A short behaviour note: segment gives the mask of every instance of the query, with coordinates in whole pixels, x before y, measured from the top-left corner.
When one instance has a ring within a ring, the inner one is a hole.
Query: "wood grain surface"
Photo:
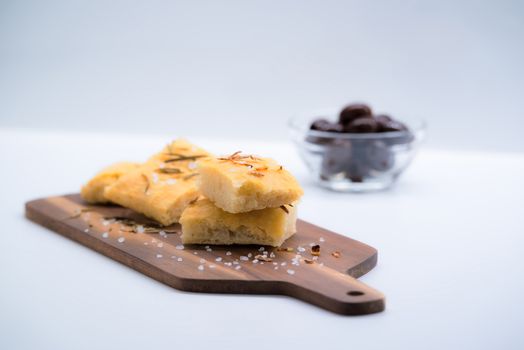
[[[76,194],[39,199],[26,203],[26,217],[33,221],[174,288],[187,291],[214,293],[277,294],[290,296],[340,314],[349,315],[359,315],[383,311],[385,306],[385,295],[355,279],[371,270],[377,263],[377,251],[370,246],[324,229],[301,220],[297,224],[297,233],[283,244],[285,250],[270,247],[250,246],[212,246],[194,245],[182,246],[180,238],[180,225],[159,228],[148,219],[130,210],[117,206],[88,205]],[[312,256],[311,245],[320,245],[320,256]],[[268,258],[256,258],[257,255],[264,255]]]

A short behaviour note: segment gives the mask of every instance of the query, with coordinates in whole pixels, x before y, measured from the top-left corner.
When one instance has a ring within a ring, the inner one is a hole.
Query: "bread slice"
[[[268,208],[275,208],[298,201],[304,192],[294,177],[285,169],[272,159],[268,158],[262,158],[236,153],[228,157],[220,158],[207,158],[198,161],[198,172],[200,173],[199,188],[203,195],[209,199],[218,207],[230,213],[239,213]]]
[[[148,161],[138,168],[122,176],[113,184],[105,189],[104,196],[113,202],[143,214],[157,221],[163,225],[168,225],[178,222],[183,210],[192,202],[196,200],[200,194],[196,184],[196,179],[198,175],[196,171],[196,160],[204,158],[210,155],[207,151],[190,143],[182,138],[172,142],[159,153],[151,157]]]
[[[229,213],[215,206],[209,199],[203,198],[190,205],[183,213],[180,222],[182,226],[182,243],[187,244],[218,244],[222,245],[241,244],[251,244],[275,246],[279,246],[288,238],[296,232],[296,205],[291,205],[275,208],[270,208],[235,214]]]
[[[113,184],[122,176],[138,168],[141,164],[130,162],[119,162],[111,165],[105,168],[94,176],[87,184],[82,187],[81,192],[81,197],[86,201],[90,203],[106,203],[110,201],[105,196],[104,192],[107,187]]]

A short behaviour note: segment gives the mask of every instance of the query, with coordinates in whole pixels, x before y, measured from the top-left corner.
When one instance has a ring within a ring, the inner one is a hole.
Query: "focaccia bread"
[[[205,158],[210,155],[207,151],[182,139],[174,141],[165,147],[160,153],[156,154],[140,167],[122,176],[112,185],[106,188],[104,195],[108,200],[143,214],[157,221],[163,225],[168,225],[178,222],[181,214],[188,204],[196,200],[200,194],[196,184],[196,179],[199,175],[196,171],[196,160]]]
[[[104,192],[107,187],[115,183],[121,176],[130,172],[138,168],[141,164],[130,162],[119,162],[111,165],[105,168],[94,176],[87,184],[82,187],[81,192],[81,197],[86,201],[90,203],[106,203],[110,201],[105,197]]]
[[[225,245],[238,244],[253,244],[275,246],[279,246],[288,238],[296,232],[296,208],[293,204],[275,208],[270,208],[235,214],[229,213],[217,207],[208,199],[204,198],[197,201],[186,208],[181,217],[182,231],[181,239],[184,244],[221,244]]]
[[[230,156],[223,158],[216,158],[212,157],[204,159],[198,161],[198,170],[200,174],[199,187],[203,195],[208,198],[218,207],[230,213],[238,213],[267,208],[277,208],[283,205],[295,202],[302,196],[303,191],[297,181],[287,170],[270,158],[261,158],[249,155],[241,155],[239,151]]]

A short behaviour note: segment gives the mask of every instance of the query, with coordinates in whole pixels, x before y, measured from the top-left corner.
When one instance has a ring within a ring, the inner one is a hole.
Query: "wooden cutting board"
[[[355,279],[370,271],[377,263],[377,252],[374,248],[357,241],[329,231],[301,220],[297,224],[297,233],[283,244],[285,250],[270,247],[248,246],[208,246],[194,245],[182,246],[180,238],[180,225],[175,225],[161,229],[148,219],[130,210],[117,206],[88,205],[76,194],[39,199],[26,203],[26,217],[33,221],[174,288],[187,291],[217,293],[262,294],[278,294],[290,296],[340,314],[351,315],[367,314],[383,311],[385,306],[384,295]],[[311,245],[320,245],[320,256],[314,257],[311,253]],[[267,251],[266,258],[255,257],[263,254],[263,250]]]

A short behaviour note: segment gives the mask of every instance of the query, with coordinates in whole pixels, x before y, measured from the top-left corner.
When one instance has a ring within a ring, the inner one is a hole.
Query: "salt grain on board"
[[[287,272],[288,274],[293,275],[295,274],[295,271],[291,269],[288,269]]]
[[[183,250],[184,249],[184,245],[177,245],[176,248],[178,250]]]
[[[123,237],[119,237],[117,241],[120,243],[123,243],[125,240],[125,238]]]
[[[104,232],[102,235],[103,238],[108,238],[109,235],[108,232]]]
[[[198,270],[203,271],[204,270],[204,266],[203,265],[199,265],[198,268]]]

